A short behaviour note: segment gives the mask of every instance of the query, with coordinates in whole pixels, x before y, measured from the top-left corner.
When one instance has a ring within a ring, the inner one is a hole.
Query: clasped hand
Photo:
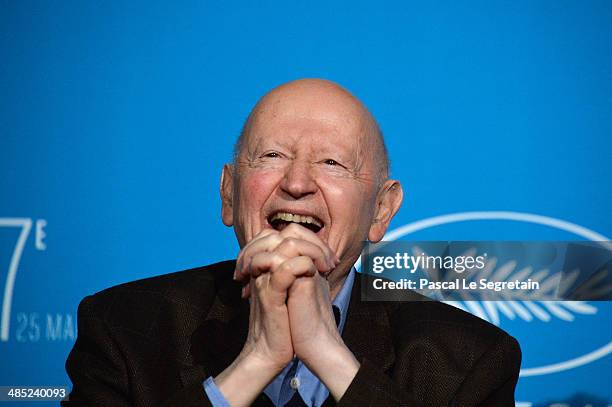
[[[341,262],[332,250],[313,232],[299,225],[292,224],[280,231],[268,229],[261,232],[244,247],[238,257],[234,279],[244,283],[242,296],[250,299],[249,329],[247,339],[240,354],[232,364],[213,380],[231,406],[248,406],[294,357],[298,358],[322,381],[336,401],[343,396],[356,374],[360,365],[343,341],[338,331],[332,309],[330,287],[326,277]]]
[[[253,353],[271,363],[275,369],[279,371],[290,362],[294,355],[308,365],[316,364],[316,358],[322,349],[331,348],[335,345],[340,346],[342,341],[338,333],[331,306],[330,288],[325,276],[339,264],[339,260],[333,251],[314,232],[295,224],[290,224],[280,232],[270,229],[263,230],[245,246],[238,256],[234,278],[244,283],[243,297],[250,297],[251,305],[249,333],[245,350]]]

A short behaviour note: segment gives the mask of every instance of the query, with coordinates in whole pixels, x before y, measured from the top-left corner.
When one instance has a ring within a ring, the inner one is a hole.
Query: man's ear
[[[223,223],[227,226],[233,226],[233,187],[234,183],[233,174],[233,166],[230,164],[225,164],[222,171],[220,182],[220,193],[222,204],[222,208],[221,212],[222,218]]]
[[[368,237],[369,241],[376,243],[382,239],[393,217],[399,209],[403,199],[403,191],[399,181],[393,180],[387,180],[383,185],[377,197],[376,207],[373,220],[369,230]]]

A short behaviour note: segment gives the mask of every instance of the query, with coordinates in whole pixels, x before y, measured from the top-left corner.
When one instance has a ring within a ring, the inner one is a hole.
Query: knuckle
[[[285,248],[292,249],[296,249],[298,245],[297,239],[296,239],[292,237],[288,237],[284,239],[282,243]]]
[[[285,257],[278,253],[273,253],[271,257],[272,269],[275,270],[282,266],[282,264],[286,261]]]
[[[285,261],[279,265],[278,270],[279,272],[284,273],[289,272],[292,268],[292,267],[289,261]]]
[[[264,253],[257,253],[251,257],[249,263],[248,261],[247,271],[248,273],[253,274],[253,270],[258,270],[263,267],[266,261],[266,254]]]
[[[280,234],[280,233],[275,231],[276,233],[276,234],[270,237],[270,244],[269,246],[277,247],[283,240],[283,238]]]
[[[261,253],[256,253],[251,256],[250,255],[250,259],[249,264],[252,266],[254,264],[260,263],[265,257],[265,253],[259,252]]]
[[[305,267],[314,267],[313,259],[308,256],[299,256],[299,260],[301,264]]]

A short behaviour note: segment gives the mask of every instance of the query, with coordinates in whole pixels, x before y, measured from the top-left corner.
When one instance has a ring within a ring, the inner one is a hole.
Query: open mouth
[[[324,225],[322,221],[314,216],[294,214],[289,212],[276,212],[268,217],[268,222],[276,231],[281,231],[291,223],[296,223],[316,233],[322,229]]]

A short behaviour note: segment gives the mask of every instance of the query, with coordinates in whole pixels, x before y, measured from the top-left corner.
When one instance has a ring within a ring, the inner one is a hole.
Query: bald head
[[[250,113],[244,125],[234,148],[234,162],[240,156],[253,127],[258,121],[278,118],[289,112],[294,117],[302,117],[306,119],[314,115],[330,123],[341,121],[354,127],[359,134],[363,146],[361,150],[362,154],[369,154],[372,161],[376,167],[376,181],[380,184],[387,179],[389,171],[389,160],[381,131],[375,119],[365,106],[354,96],[341,86],[331,81],[320,79],[300,79],[279,86],[271,90],[260,99]]]

